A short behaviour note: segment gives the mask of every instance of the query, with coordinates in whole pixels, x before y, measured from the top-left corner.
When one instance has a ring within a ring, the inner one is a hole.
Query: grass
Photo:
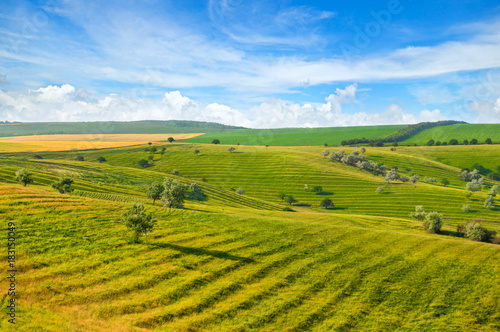
[[[0,154],[0,214],[16,223],[18,231],[19,319],[16,329],[30,331],[148,331],[294,331],[387,330],[494,331],[500,329],[500,303],[498,299],[500,263],[500,245],[476,242],[460,237],[455,228],[469,219],[482,219],[486,228],[500,231],[498,207],[491,211],[484,208],[483,203],[490,186],[499,182],[489,181],[483,190],[468,197],[458,173],[463,166],[473,161],[491,169],[500,161],[499,146],[399,147],[395,150],[367,147],[366,158],[398,169],[401,174],[450,179],[450,185],[419,183],[385,183],[382,177],[323,158],[320,153],[325,147],[239,146],[233,154],[227,151],[228,145],[156,143],[152,146],[167,148],[164,154],[145,152],[147,145],[97,150],[37,153],[44,159],[33,159],[33,152]],[[186,201],[185,210],[167,209],[145,198],[145,191],[152,181],[161,181],[167,176],[187,184],[197,182],[207,197],[206,201]],[[158,221],[155,230],[139,244],[132,243],[132,234],[120,222],[120,216],[134,201],[142,202]],[[417,204],[444,214],[443,234],[426,234],[421,223],[408,218]],[[56,193],[49,185],[63,175],[75,179],[75,191],[70,195]],[[26,188],[13,182],[14,172],[23,166],[34,174],[35,183]],[[298,199],[291,212],[280,211],[287,206],[278,196],[282,191]],[[304,184],[323,186],[322,195],[304,191]],[[325,196],[333,200],[335,208],[327,210],[318,206]],[[139,167],[136,162],[151,155],[154,159],[148,168]],[[0,330],[8,332],[12,328],[4,318],[0,323]],[[463,204],[471,205],[471,213],[460,212]],[[239,186],[247,190],[243,196],[234,192]],[[384,194],[376,194],[375,188],[385,186]],[[75,161],[76,154],[84,156],[85,162]],[[180,169],[180,176],[170,175],[173,169]],[[102,164],[96,160],[101,155],[108,160]],[[8,297],[2,297],[0,305],[5,306]]]
[[[437,127],[425,130],[410,138],[404,141],[404,144],[414,144],[425,145],[428,141],[432,139],[435,141],[448,142],[452,139],[457,139],[461,145],[465,139],[466,140],[470,141],[475,138],[481,143],[484,143],[487,138],[492,139],[494,143],[500,143],[500,124],[457,124],[455,125]]]
[[[184,142],[209,144],[214,139],[219,139],[222,144],[238,145],[238,143],[242,145],[299,146],[321,146],[326,143],[331,146],[339,146],[342,140],[365,137],[368,138],[374,138],[383,137],[396,132],[400,129],[406,127],[405,125],[392,125],[388,126],[371,126],[349,127],[321,128],[298,128],[276,129],[242,129],[234,130],[224,133],[209,133],[195,137],[183,140]]]

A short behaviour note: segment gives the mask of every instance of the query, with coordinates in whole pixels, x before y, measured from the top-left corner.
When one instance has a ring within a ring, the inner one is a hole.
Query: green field
[[[197,133],[220,132],[241,128],[241,127],[228,126],[215,123],[200,122],[194,121],[183,121],[171,120],[169,121],[142,121],[120,122],[107,121],[101,122],[84,122],[50,123],[41,122],[33,123],[20,123],[0,124],[0,137],[15,136],[38,135],[65,134],[90,134],[94,135],[105,134],[151,134],[174,133]]]
[[[241,141],[235,152],[227,152],[229,145],[157,143],[152,146],[167,148],[164,154],[147,152],[148,145],[98,150],[36,153],[44,159],[35,159],[32,153],[0,153],[0,211],[6,221],[15,221],[18,232],[18,330],[23,331],[327,331],[367,330],[382,331],[496,331],[500,329],[500,245],[477,242],[459,236],[456,226],[472,219],[483,221],[484,227],[500,231],[499,207],[489,210],[482,205],[486,196],[497,181],[487,180],[481,191],[467,196],[464,182],[458,176],[460,169],[478,163],[491,170],[500,165],[500,145],[430,147],[366,148],[366,159],[398,169],[401,175],[419,174],[422,180],[414,185],[397,181],[387,185],[383,177],[321,157],[322,146],[244,146]],[[185,209],[168,209],[146,198],[145,191],[153,181],[161,181],[166,177],[175,178],[186,184],[197,182],[207,197],[206,201],[186,200]],[[131,243],[131,233],[120,223],[120,214],[128,209],[131,202],[141,202],[159,221],[154,231],[139,244]],[[444,214],[442,234],[426,234],[421,223],[407,217],[417,204]],[[75,179],[74,190],[70,195],[56,193],[49,185],[63,175]],[[26,188],[14,182],[14,173],[23,166],[32,172],[35,182]],[[279,198],[280,192],[295,196],[297,202],[291,207],[295,212],[282,211],[288,205]],[[423,177],[448,178],[450,185],[424,183]],[[326,210],[318,205],[325,196],[331,198],[336,207]],[[324,187],[321,195],[304,190],[304,184]],[[153,155],[150,167],[138,167],[137,160]],[[13,330],[6,319],[1,319],[0,330]],[[463,204],[471,205],[470,213],[460,211]],[[246,190],[244,196],[234,192],[240,186]],[[374,192],[378,186],[385,186],[384,194]],[[179,176],[170,175],[175,168],[181,172]],[[96,161],[101,155],[108,161],[102,163]],[[5,307],[8,299],[4,296],[0,305]],[[77,155],[83,156],[86,161],[75,161]],[[7,275],[5,263],[0,272]]]
[[[458,124],[454,125],[433,128],[425,130],[410,138],[404,141],[403,143],[425,145],[428,141],[432,139],[435,141],[448,142],[452,139],[457,139],[461,145],[465,139],[466,140],[470,141],[475,138],[482,144],[488,138],[492,139],[493,142],[497,144],[500,143],[500,124]]]
[[[315,146],[327,144],[331,146],[339,146],[342,140],[364,137],[371,139],[383,137],[396,132],[400,129],[406,127],[406,125],[389,125],[387,126],[370,126],[348,127],[314,128],[298,128],[276,129],[243,129],[235,130],[224,133],[211,133],[187,139],[181,141],[193,143],[211,143],[213,139],[219,139],[222,144],[260,145],[281,146]]]

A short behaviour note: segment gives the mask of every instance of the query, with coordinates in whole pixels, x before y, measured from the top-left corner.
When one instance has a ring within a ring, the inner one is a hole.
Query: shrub
[[[492,144],[492,142],[491,138],[487,138],[485,141],[486,144]]]
[[[459,226],[458,230],[463,232],[465,237],[472,239],[470,240],[478,241],[487,242],[491,241],[496,234],[496,230],[488,230],[482,226],[480,221],[471,220],[467,222],[464,226]]]
[[[16,171],[15,176],[15,180],[20,183],[24,185],[22,186],[26,186],[29,184],[34,182],[33,177],[32,179],[32,174],[27,171],[27,169],[23,168]]]
[[[313,192],[317,194],[319,194],[323,191],[322,186],[313,186],[311,190]]]
[[[156,148],[158,147],[153,146],[155,147],[151,147],[150,151],[154,154],[155,153],[156,153],[158,149]]]
[[[165,152],[166,150],[166,147],[162,147],[160,151],[160,153],[162,156]]]
[[[418,174],[415,174],[410,177],[410,180],[414,185],[417,181],[418,183],[419,178],[420,178]]]
[[[410,179],[406,176],[401,176],[400,179],[403,183],[405,183],[409,181]]]
[[[306,183],[304,186],[304,191],[309,191],[311,189]]]
[[[500,192],[499,190],[499,186],[498,185],[494,185],[491,187],[491,191],[490,192],[492,196],[494,196]]]
[[[490,210],[493,210],[494,208],[494,200],[492,195],[487,195],[485,199],[484,206],[486,208]]]
[[[230,147],[226,150],[231,153],[236,150],[234,147]]]
[[[197,155],[199,155],[200,151],[201,150],[196,149],[195,151],[194,149],[194,153]]]
[[[290,205],[291,205],[296,202],[298,201],[296,200],[295,200],[293,196],[289,195],[288,197],[287,195],[286,202]]]
[[[436,141],[435,144],[436,146],[440,146],[441,144],[441,142],[440,141]]]
[[[134,242],[138,243],[141,235],[145,235],[149,234],[152,230],[157,221],[157,220],[153,218],[151,214],[147,215],[143,204],[139,203],[133,203],[129,211],[122,213],[122,223],[127,227],[134,232]]]
[[[415,212],[410,213],[410,217],[419,220],[424,220],[426,215],[425,209],[424,209],[422,205],[418,205],[416,206],[415,207]]]
[[[474,140],[473,138],[470,142],[471,145],[475,145],[478,144],[478,140],[474,138]]]
[[[60,192],[61,194],[68,193],[72,192],[73,190],[71,187],[72,183],[73,185],[73,180],[69,178],[63,177],[58,180],[58,182],[52,183],[52,187]]]
[[[385,182],[386,180],[388,184],[392,180],[396,180],[398,177],[397,170],[394,168],[387,172],[384,178]]]
[[[182,208],[183,206],[185,195],[187,190],[186,186],[182,185],[178,180],[173,180],[166,178],[163,184],[164,190],[161,197],[162,204],[166,207],[171,208]]]
[[[332,200],[328,198],[326,198],[321,201],[320,206],[325,208],[326,209],[330,208],[334,206],[334,204]]]
[[[365,154],[366,150],[363,146],[360,150],[362,154]]]
[[[384,187],[383,186],[379,186],[376,190],[376,193],[380,193],[379,194],[383,192],[384,191]]]
[[[167,140],[171,143],[176,140],[172,137],[168,137],[168,139]]]
[[[433,146],[435,143],[436,142],[432,139],[428,141],[427,144],[429,146]]]
[[[178,169],[174,169],[171,173],[173,175],[179,176],[180,175],[180,171]]]
[[[100,156],[98,159],[99,163],[102,163],[108,161],[104,158],[106,157]]]
[[[138,165],[142,167],[145,167],[149,165],[147,164],[149,164],[147,160],[143,158],[142,158],[138,161]]]
[[[447,178],[443,178],[441,181],[441,183],[445,186],[449,185],[450,183],[448,179]]]
[[[285,193],[280,193],[279,196],[279,197],[283,202],[284,200],[287,196]]]
[[[466,190],[473,192],[482,190],[481,189],[481,182],[480,184],[478,180],[472,180],[472,181],[467,183],[466,186]]]
[[[424,181],[428,183],[437,183],[437,179],[435,178],[424,177]]]
[[[458,144],[458,140],[456,139],[451,139],[449,142],[450,145],[457,145]]]
[[[470,205],[466,204],[464,204],[461,209],[463,213],[464,212],[470,212]]]
[[[469,142],[466,138],[463,142],[464,145],[468,145],[469,143]]]
[[[206,199],[205,195],[202,193],[201,189],[198,185],[197,183],[192,183],[190,186],[190,188],[188,194],[188,198],[195,200],[202,201]]]
[[[153,204],[156,202],[154,201],[161,199],[161,196],[164,190],[164,188],[162,184],[158,182],[153,182],[148,189],[147,193],[147,197],[153,200]]]
[[[213,139],[212,142],[212,144],[220,144],[220,140],[218,139]]]
[[[423,224],[424,230],[428,231],[430,233],[439,233],[441,229],[442,225],[442,219],[443,215],[439,213],[434,211],[434,212],[427,213],[425,217],[425,221]]]
[[[331,152],[327,149],[326,149],[322,151],[321,154],[323,157],[327,157],[330,153]]]
[[[236,193],[241,195],[245,194],[246,191],[241,187],[239,187],[236,191]]]
[[[80,156],[78,156],[74,159],[77,161],[84,161],[84,157],[79,155]]]

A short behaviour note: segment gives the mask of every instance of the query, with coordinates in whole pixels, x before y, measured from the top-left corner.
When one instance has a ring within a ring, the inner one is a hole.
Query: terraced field
[[[484,143],[487,138],[491,138],[494,143],[500,143],[500,124],[457,124],[443,127],[437,127],[425,130],[410,138],[404,141],[404,143],[424,145],[431,139],[436,140],[434,141],[448,142],[452,139],[456,139],[461,143],[465,140],[471,141],[471,139],[477,139],[480,143]]]
[[[98,150],[36,153],[44,159],[35,159],[33,153],[0,154],[0,213],[8,221],[15,221],[18,230],[19,318],[17,328],[21,330],[76,331],[298,331],[387,330],[495,331],[500,329],[500,245],[460,238],[455,228],[469,219],[481,219],[486,228],[500,231],[499,209],[489,210],[483,207],[484,198],[496,181],[488,180],[481,191],[468,196],[458,172],[472,162],[494,169],[500,162],[499,146],[463,147],[433,147],[367,148],[366,158],[398,169],[401,174],[450,179],[449,185],[423,183],[385,183],[383,177],[321,157],[322,147],[238,146],[235,152],[228,152],[228,145],[156,143],[152,146],[167,148],[164,154],[145,151],[148,145]],[[185,209],[167,209],[145,198],[146,188],[154,181],[161,181],[166,177],[175,178],[186,184],[197,182],[207,197],[206,201],[186,200]],[[120,222],[120,215],[134,202],[142,202],[159,221],[153,232],[138,244],[131,243],[131,233]],[[407,218],[417,204],[444,214],[443,233],[438,235],[425,233],[420,222]],[[73,177],[75,191],[68,195],[57,194],[49,185],[62,176]],[[34,184],[24,188],[13,181],[15,171],[23,167],[33,173]],[[280,193],[294,196],[299,201],[290,207],[296,212],[281,211],[289,205],[279,198]],[[326,210],[318,205],[325,196],[333,200],[335,208]],[[324,187],[321,195],[304,190],[304,184]],[[145,168],[137,166],[138,159],[151,157],[153,161]],[[5,319],[0,321],[0,331],[12,329]],[[461,211],[463,203],[472,206],[469,214]],[[374,192],[379,185],[386,187],[383,195]],[[234,192],[239,186],[247,190],[243,196]],[[108,160],[102,164],[97,161],[101,155]],[[77,155],[84,156],[85,161],[75,161]],[[181,172],[178,176],[170,174],[175,168]],[[6,275],[6,267],[2,266],[0,273]],[[7,305],[5,295],[0,305]]]

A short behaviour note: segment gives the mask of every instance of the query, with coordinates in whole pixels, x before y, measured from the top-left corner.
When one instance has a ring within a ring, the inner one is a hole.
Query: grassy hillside
[[[9,212],[9,220],[14,221],[18,229],[19,263],[19,305],[17,330],[76,331],[135,331],[152,329],[170,331],[254,331],[258,330],[277,331],[391,330],[492,331],[500,329],[500,309],[498,300],[500,247],[464,240],[422,233],[418,223],[402,220],[340,216],[326,219],[324,214],[267,212],[256,214],[228,208],[226,214],[189,211],[173,211],[147,206],[159,220],[156,230],[140,244],[131,244],[129,232],[119,222],[120,213],[127,208],[127,204],[74,197],[18,186],[0,185],[0,210]],[[7,332],[12,328],[4,318],[0,323],[0,329]],[[7,306],[3,296],[1,306]]]
[[[437,127],[425,130],[410,138],[404,141],[404,143],[424,145],[431,139],[436,140],[434,141],[448,142],[452,139],[457,139],[461,143],[465,140],[469,141],[474,138],[477,139],[481,144],[488,138],[492,139],[494,143],[500,143],[500,124],[458,124],[449,126]]]
[[[326,143],[332,146],[338,146],[342,140],[361,137],[372,138],[382,137],[396,132],[400,129],[406,127],[406,125],[393,125],[389,126],[371,126],[349,127],[315,128],[298,128],[276,129],[245,129],[235,130],[224,133],[213,133],[202,135],[181,141],[195,143],[211,143],[213,139],[218,138],[222,144],[262,145],[279,146],[321,146]]]
[[[498,294],[500,283],[500,245],[476,242],[459,236],[456,226],[470,219],[482,220],[485,228],[500,231],[498,202],[494,210],[484,209],[484,198],[495,181],[488,181],[481,191],[468,196],[458,171],[473,161],[491,169],[500,164],[500,145],[431,147],[367,148],[366,158],[398,169],[401,174],[450,179],[449,185],[423,183],[385,183],[382,177],[321,157],[324,147],[240,146],[232,153],[228,152],[229,145],[153,143],[154,148],[166,147],[165,154],[151,153],[148,145],[98,150],[36,153],[44,159],[35,159],[33,153],[0,153],[0,214],[17,226],[18,298],[18,330],[27,331],[249,331],[440,330],[495,331],[500,329],[500,305]],[[146,189],[154,181],[161,181],[166,177],[177,179],[186,184],[197,182],[207,197],[205,201],[186,200],[185,209],[167,209],[145,198]],[[138,244],[131,243],[132,235],[120,222],[120,216],[134,201],[143,203],[159,222],[154,230]],[[428,234],[422,230],[422,224],[407,217],[417,204],[444,214],[442,234]],[[63,175],[76,180],[71,195],[57,193],[49,186]],[[14,174],[21,166],[33,173],[35,183],[25,188],[14,182]],[[283,192],[299,200],[291,207],[295,212],[281,211],[289,205],[278,197]],[[321,196],[303,189],[305,184],[324,187]],[[327,196],[336,204],[333,209],[320,208],[319,204]],[[139,167],[137,160],[153,158],[148,167]],[[13,330],[4,318],[0,323],[0,331]],[[472,206],[469,214],[461,211],[463,203]],[[239,186],[247,190],[243,196],[234,192]],[[384,194],[374,192],[378,186],[385,186]],[[0,303],[5,308],[8,299],[5,295]],[[82,155],[86,161],[75,161],[77,155]],[[178,176],[170,174],[175,168],[181,172]],[[98,163],[99,156],[105,157],[106,162]],[[0,273],[7,274],[4,264]]]
[[[155,121],[150,120],[146,121],[116,122],[106,121],[108,122],[79,122],[57,123],[45,123],[41,122],[33,123],[22,123],[0,124],[0,137],[11,136],[41,135],[62,134],[88,134],[92,135],[107,134],[152,134],[175,133],[194,133],[223,132],[234,129],[238,129],[243,128],[214,123],[191,121],[169,120],[171,121]]]

